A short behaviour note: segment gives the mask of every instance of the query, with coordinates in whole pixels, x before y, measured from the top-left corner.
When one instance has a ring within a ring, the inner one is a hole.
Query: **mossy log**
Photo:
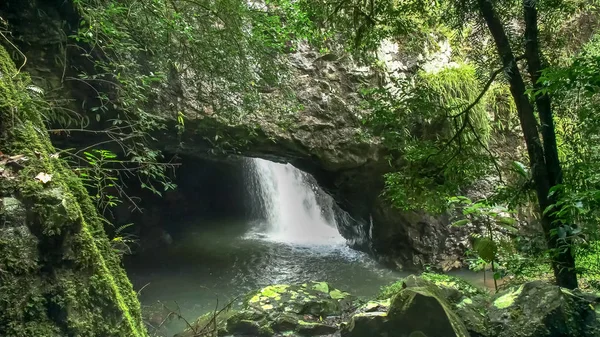
[[[137,297],[103,229],[103,223],[79,178],[56,152],[50,141],[43,120],[44,102],[28,89],[30,82],[26,74],[18,72],[5,49],[0,46],[0,336],[21,337],[39,337],[62,336],[142,337],[147,335],[141,316],[140,307]]]

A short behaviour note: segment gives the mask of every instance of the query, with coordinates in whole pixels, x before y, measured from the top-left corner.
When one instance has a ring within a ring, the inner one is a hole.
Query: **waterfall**
[[[258,209],[263,221],[261,230],[269,239],[280,242],[299,244],[330,244],[346,242],[337,230],[331,197],[321,192],[324,197],[318,197],[319,190],[312,177],[289,164],[280,164],[253,157],[250,161],[250,168],[251,178],[254,183],[251,187],[254,198],[253,207]]]

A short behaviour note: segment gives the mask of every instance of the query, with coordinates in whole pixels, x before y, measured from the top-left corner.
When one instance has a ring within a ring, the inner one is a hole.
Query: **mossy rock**
[[[315,336],[326,335],[335,333],[339,329],[334,325],[327,324],[320,322],[307,322],[303,320],[299,320],[297,326],[296,330],[300,335],[307,336]]]
[[[0,326],[0,335],[14,337],[34,336],[38,337],[81,336],[147,337],[137,296],[122,267],[120,259],[112,248],[104,230],[104,224],[82,182],[52,145],[43,119],[43,105],[31,98],[27,88],[31,83],[26,73],[17,71],[6,50],[0,45],[0,156],[26,158],[17,165],[2,165],[0,177]],[[42,181],[35,178],[42,172],[50,180]]]
[[[386,311],[375,311],[373,312],[364,312],[355,314],[347,324],[343,324],[341,330],[341,337],[359,337],[370,336],[374,337],[381,336],[388,336],[388,316]]]
[[[488,314],[492,328],[497,337],[510,337],[514,336],[535,337],[577,336],[584,337],[599,336],[599,323],[595,309],[594,300],[579,291],[572,291],[540,281],[534,281],[509,289],[498,294],[494,298]]]
[[[355,298],[347,293],[334,288],[323,282],[312,282],[298,285],[271,285],[246,295],[240,309],[227,313],[227,317],[216,319],[218,335],[241,336],[315,336],[332,334],[336,332],[344,314],[349,314],[342,309],[350,306]],[[201,323],[206,321],[205,315],[198,319],[192,328],[176,337],[190,337],[201,327]],[[212,318],[211,312],[208,316]]]
[[[461,301],[463,297],[472,297],[484,295],[488,293],[482,289],[477,287],[462,279],[452,276],[443,274],[431,273],[424,273],[420,275],[421,279],[431,282],[441,289],[447,292],[446,299],[450,301],[455,301],[457,302]],[[460,296],[456,297],[456,293],[460,294]]]
[[[299,285],[274,285],[268,286],[248,296],[245,305],[256,310],[271,314],[274,312],[283,312],[302,315],[303,314],[308,314],[320,317],[335,316],[341,315],[345,303],[352,301],[353,297],[347,293],[331,287],[326,282],[312,282]]]
[[[471,335],[458,315],[454,312],[453,307],[446,297],[455,298],[463,297],[458,290],[450,288],[446,290],[425,279],[410,275],[394,287],[395,295],[387,299],[368,302],[359,307],[348,323],[342,326],[341,334],[345,337],[380,336],[425,336],[448,337],[467,337]]]
[[[212,334],[216,331],[218,336],[222,336],[227,335],[226,324],[229,319],[239,314],[238,310],[227,310],[222,312],[215,316],[215,312],[209,312],[197,318],[191,327],[186,328],[183,332],[175,335],[174,337],[192,337],[196,336],[200,334]]]
[[[436,290],[429,287],[411,287],[405,289],[392,298],[388,313],[389,327],[390,331],[400,332],[408,335],[415,332],[421,332],[428,336],[459,337],[466,337],[470,336],[462,321],[451,308],[449,303],[438,295]]]

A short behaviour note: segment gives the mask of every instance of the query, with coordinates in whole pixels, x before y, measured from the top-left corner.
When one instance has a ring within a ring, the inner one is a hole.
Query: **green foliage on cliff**
[[[396,82],[397,86],[394,90],[378,89],[367,91],[373,111],[368,120],[368,124],[376,135],[381,136],[388,148],[398,154],[389,160],[393,162],[400,161],[397,165],[399,170],[386,175],[386,196],[398,207],[411,210],[422,209],[437,213],[446,209],[446,199],[454,194],[463,186],[467,186],[486,174],[491,166],[491,158],[487,150],[491,128],[491,122],[486,109],[487,97],[478,97],[482,89],[477,79],[475,69],[469,65],[463,64],[428,72],[422,71],[409,81],[405,80]]]
[[[0,48],[0,271],[0,335],[17,337],[34,336],[113,336],[142,337],[146,335],[136,295],[104,232],[102,221],[81,181],[62,159],[56,155],[42,118],[43,104],[30,96],[27,89],[30,82],[26,74],[18,73],[4,48]]]

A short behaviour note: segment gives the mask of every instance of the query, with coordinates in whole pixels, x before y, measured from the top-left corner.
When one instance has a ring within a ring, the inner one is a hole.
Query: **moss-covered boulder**
[[[371,301],[359,307],[348,323],[343,325],[341,333],[343,337],[382,336],[433,336],[464,337],[469,336],[469,332],[460,318],[454,311],[447,297],[459,299],[463,296],[458,290],[451,288],[444,289],[421,277],[410,276],[394,285],[386,288],[383,292],[388,298],[384,300]]]
[[[248,294],[242,304],[241,308],[227,312],[221,317],[213,318],[213,313],[202,316],[193,326],[177,336],[182,337],[190,337],[196,335],[205,328],[216,330],[219,335],[242,336],[324,336],[336,333],[339,329],[339,325],[355,307],[354,297],[347,293],[331,287],[326,282],[312,282],[299,285],[272,285]]]
[[[404,281],[409,283],[413,282],[415,286],[418,286],[419,281],[410,281],[410,278],[420,279],[421,284],[428,282],[430,283],[429,288],[431,288],[431,284],[436,286],[438,295],[445,299],[452,310],[462,321],[472,337],[484,337],[490,334],[487,315],[487,309],[492,301],[489,293],[461,279],[447,275],[431,273],[424,273],[418,278],[410,276]]]
[[[30,83],[26,74],[17,71],[6,50],[0,45],[0,336],[27,337],[81,336],[140,337],[147,336],[143,323],[138,300],[116,254],[112,249],[103,229],[103,223],[80,180],[53,148],[43,121],[44,105],[40,96],[33,99],[28,88]]]
[[[391,331],[399,331],[407,336],[415,332],[420,332],[428,336],[467,337],[469,334],[460,318],[454,313],[447,302],[437,294],[434,289],[423,287],[411,287],[403,290],[393,298],[388,313],[389,324]]]
[[[378,298],[391,298],[405,289],[410,288],[414,288],[427,289],[444,303],[449,312],[454,313],[458,316],[472,337],[481,337],[489,335],[489,330],[487,322],[487,308],[491,300],[488,293],[458,278],[442,274],[424,273],[419,276],[411,275],[395,283],[383,288]]]
[[[543,337],[576,336],[584,337],[600,336],[599,323],[595,309],[599,306],[597,297],[577,291],[572,291],[540,281],[534,281],[512,288],[500,293],[494,297],[488,314],[494,336],[503,337],[519,336],[524,337]]]

